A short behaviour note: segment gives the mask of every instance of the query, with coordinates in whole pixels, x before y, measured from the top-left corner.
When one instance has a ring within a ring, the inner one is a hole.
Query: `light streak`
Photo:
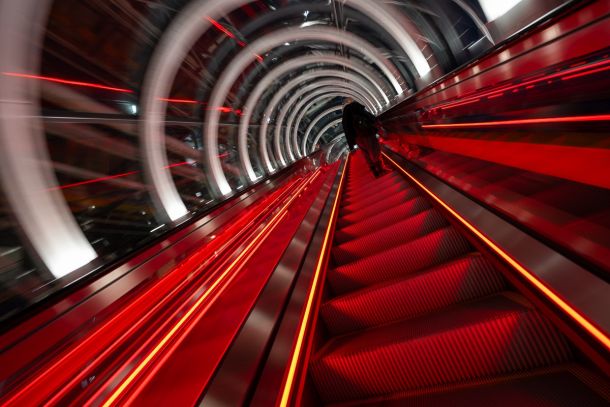
[[[211,24],[230,38],[234,40],[237,44],[243,48],[247,46],[247,43],[244,42],[238,39],[237,36],[217,21],[212,18],[208,16],[207,19]],[[256,59],[260,62],[262,63],[264,59],[261,55],[255,54]]]
[[[157,344],[148,354],[113,392],[110,396],[103,404],[104,407],[110,407],[123,393],[127,388],[140,374],[149,365],[152,360],[165,346],[171,340],[175,337],[181,327],[185,324],[204,302],[238,264],[247,255],[246,261],[253,255],[255,250],[250,250],[256,245],[261,242],[268,236],[270,231],[276,226],[287,213],[287,209],[303,190],[313,182],[320,174],[320,168],[310,178],[308,182],[304,183],[291,197],[273,217],[269,222],[240,253],[227,268],[206,290],[163,338]]]
[[[121,88],[92,83],[64,79],[52,77],[42,76],[30,74],[10,72],[3,72],[3,75],[7,76],[39,80],[58,83],[70,85],[75,86],[87,87],[106,90],[125,93],[133,93],[133,91],[128,89]]]
[[[140,173],[142,171],[131,171],[124,173],[118,174],[101,177],[94,179],[68,184],[47,189],[50,190],[60,190],[67,189],[79,186],[91,184],[116,179],[133,175]],[[190,162],[182,162],[173,164],[163,167],[164,169],[168,169],[180,166],[188,165]]]
[[[331,213],[329,222],[323,242],[316,268],[309,293],[304,313],[302,317],[297,339],[289,368],[287,377],[284,386],[280,406],[284,407],[288,405],[294,382],[297,366],[302,349],[307,326],[309,321],[309,317],[315,296],[319,278],[326,258],[325,254],[330,238],[331,233],[333,229],[334,220],[342,190],[345,175],[347,172],[347,166],[348,162],[347,160],[342,174]]]
[[[486,244],[496,253],[508,263],[547,297],[558,306],[588,332],[594,337],[608,350],[610,350],[610,338],[562,299],[549,288],[531,272],[527,270],[468,221],[459,214],[435,194],[395,161],[386,154],[382,154],[392,162],[394,166],[409,178],[452,215]]]
[[[508,126],[514,125],[535,124],[564,123],[574,123],[595,122],[610,121],[610,115],[587,115],[585,116],[551,117],[545,118],[522,119],[482,122],[458,123],[440,124],[428,124],[422,125],[422,128],[427,129],[431,129],[438,128],[442,129],[447,128],[458,128],[481,127]]]
[[[580,65],[576,67],[540,77],[540,75],[537,75],[526,81],[521,83],[510,85],[504,85],[497,88],[485,91],[476,96],[472,97],[464,98],[461,100],[453,102],[442,103],[438,105],[430,106],[430,108],[435,108],[450,109],[468,102],[469,103],[475,102],[486,96],[494,96],[499,92],[513,90],[522,87],[526,87],[528,90],[528,86],[547,81],[548,85],[552,83],[550,79],[560,78],[562,80],[567,80],[603,71],[610,69],[610,61],[606,60],[596,62],[586,65]],[[602,67],[597,69],[592,68]]]

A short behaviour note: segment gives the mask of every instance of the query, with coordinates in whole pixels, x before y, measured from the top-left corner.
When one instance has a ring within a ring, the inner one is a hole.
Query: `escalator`
[[[368,169],[362,156],[357,153],[349,159],[346,185],[337,221],[331,263],[327,272],[326,295],[320,307],[320,317],[325,328],[324,339],[310,359],[309,376],[318,399],[311,403],[363,405],[477,405],[604,406],[610,402],[610,388],[605,380],[592,368],[559,330],[521,294],[515,290],[487,254],[477,250],[457,227],[396,170],[376,180]]]

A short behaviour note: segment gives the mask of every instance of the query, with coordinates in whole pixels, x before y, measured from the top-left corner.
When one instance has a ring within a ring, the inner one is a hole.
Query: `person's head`
[[[346,106],[354,102],[354,100],[350,97],[345,97],[343,100],[343,106]]]

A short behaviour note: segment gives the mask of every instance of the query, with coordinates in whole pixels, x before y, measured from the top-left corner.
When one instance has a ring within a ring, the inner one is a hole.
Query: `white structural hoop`
[[[343,105],[338,105],[340,106],[335,106],[328,109],[322,112],[311,121],[306,130],[302,142],[302,151],[307,152],[307,141],[311,132],[312,132],[314,128],[319,122],[321,120],[328,115],[335,112],[343,109]]]
[[[216,83],[209,100],[209,107],[222,106],[234,84],[245,69],[256,60],[256,56],[287,43],[298,41],[320,41],[340,44],[360,52],[375,63],[392,83],[398,93],[403,93],[404,80],[395,66],[377,49],[371,44],[352,33],[334,28],[314,26],[307,28],[288,28],[276,31],[256,40],[242,50],[232,61]],[[217,109],[212,108],[206,112],[204,132],[204,148],[206,172],[211,185],[223,195],[229,194],[231,190],[224,173],[217,153],[218,149],[218,125],[221,112]]]
[[[314,81],[298,89],[286,102],[280,110],[275,121],[275,135],[274,142],[276,154],[280,157],[280,161],[287,162],[281,147],[282,130],[284,130],[284,146],[286,150],[286,155],[293,163],[295,159],[292,149],[289,129],[284,129],[282,126],[287,115],[290,109],[294,113],[305,103],[322,94],[326,91],[325,87],[329,87],[335,89],[345,88],[360,96],[360,98],[368,108],[374,111],[374,105],[367,96],[364,90],[360,90],[356,84],[334,80],[326,80]],[[302,97],[304,98],[297,102]]]
[[[402,48],[413,64],[419,76],[423,77],[429,73],[431,68],[426,58],[414,40],[412,35],[406,28],[414,30],[411,21],[405,18],[402,13],[393,6],[390,2],[382,1],[360,0],[342,0],[343,3],[357,9],[378,23],[380,27],[386,31]]]
[[[342,138],[345,139],[345,133],[341,133],[328,143],[328,149],[326,155],[326,161],[328,162],[330,161],[330,157],[335,146],[340,142]]]
[[[369,103],[376,103],[377,107],[372,109],[371,112],[377,115],[383,108],[381,101],[377,99],[374,90],[370,87],[358,76],[348,72],[338,71],[321,70],[316,72],[317,76],[322,77],[331,76],[347,80],[356,90],[363,94]],[[308,101],[304,99],[294,106],[286,123],[285,136],[287,145],[291,147],[297,157],[302,157],[305,153],[300,151],[300,147],[298,143],[298,127],[303,117],[306,113],[311,105],[304,105]],[[294,131],[292,131],[295,120],[297,125]],[[288,143],[291,139],[292,144]],[[307,106],[303,109],[301,108]]]
[[[337,97],[350,97],[363,103],[365,102],[361,100],[360,101],[359,96],[352,91],[348,89],[344,89],[334,90],[331,88],[325,90],[330,93],[324,93],[324,97],[328,98]],[[261,152],[264,158],[265,163],[268,167],[270,174],[276,170],[271,162],[271,158],[269,153],[266,148],[262,148],[268,145],[264,140],[261,143]],[[268,127],[268,122],[264,121],[260,128],[265,131],[264,133],[261,131],[260,137],[264,139],[266,136],[266,130]],[[286,164],[280,162],[278,165],[286,167]]]
[[[389,100],[383,87],[383,79],[375,71],[358,60],[327,54],[329,55],[307,55],[290,60],[278,66],[266,74],[257,84],[250,94],[243,108],[238,133],[238,149],[242,167],[251,181],[257,180],[249,155],[247,142],[249,125],[256,106],[258,102],[264,93],[273,83],[284,75],[290,72],[306,66],[323,63],[341,66],[349,69],[359,74],[377,90],[377,94],[383,98],[385,105],[389,104]]]
[[[167,29],[152,57],[145,77],[141,101],[142,113],[142,123],[140,137],[143,153],[143,162],[144,172],[151,187],[151,195],[159,212],[171,220],[175,220],[186,214],[187,210],[178,193],[172,179],[170,171],[166,167],[168,162],[165,147],[163,120],[166,109],[166,100],[180,65],[197,40],[211,27],[211,23],[204,16],[218,18],[253,0],[195,0],[190,3],[180,12]],[[400,24],[395,23],[397,13],[388,12],[390,6],[382,2],[374,2],[378,8],[383,9],[384,18],[375,11],[371,16],[383,27],[392,22],[389,34],[394,36]],[[225,194],[231,192],[223,172],[218,157],[208,157],[207,167],[212,170],[212,174],[221,193]],[[350,0],[349,6],[368,14],[371,0]],[[206,143],[211,155],[215,155],[217,145],[216,134],[208,138],[206,133],[206,139],[215,139]],[[398,77],[387,73],[387,66],[380,67],[395,86]],[[411,36],[403,29],[399,38],[395,38],[398,43],[405,43],[403,36]],[[411,56],[412,61],[419,61],[421,57]],[[403,90],[400,83],[397,91],[401,94]],[[304,39],[298,36],[295,40]]]
[[[263,114],[261,120],[261,125],[259,131],[259,146],[262,158],[269,172],[275,171],[266,148],[267,140],[267,132],[268,126],[272,118],[272,115],[280,101],[293,89],[298,86],[303,84],[304,79],[302,76],[293,79],[276,92],[273,97],[268,103],[266,109]],[[279,139],[277,139],[275,146],[276,157],[280,164],[280,165],[285,166],[286,162],[281,152],[281,148],[279,146]],[[366,101],[359,97],[356,98],[364,104],[368,103]],[[352,97],[356,94],[352,92]]]
[[[311,147],[310,152],[314,151],[315,146],[324,134],[330,129],[336,126],[337,125],[342,123],[342,119],[335,119],[322,128],[315,137]]]
[[[86,238],[73,216],[61,193],[57,188],[58,183],[52,167],[43,131],[40,108],[40,90],[38,81],[24,81],[19,78],[0,74],[0,180],[6,192],[6,199],[25,236],[38,257],[54,277],[60,278],[96,259],[97,254]],[[23,0],[19,2],[0,1],[0,72],[38,72],[43,38],[51,2],[46,0]]]

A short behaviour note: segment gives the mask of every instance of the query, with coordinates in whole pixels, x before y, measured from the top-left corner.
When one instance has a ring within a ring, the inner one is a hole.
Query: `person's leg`
[[[369,167],[375,176],[378,176],[378,170],[374,159],[372,153],[372,148],[369,138],[359,136],[356,138],[356,142],[359,148],[362,152]]]
[[[385,165],[381,153],[381,146],[378,139],[377,139],[375,133],[369,137],[369,141],[370,161],[372,162],[375,169],[376,175],[380,176],[390,171]]]

